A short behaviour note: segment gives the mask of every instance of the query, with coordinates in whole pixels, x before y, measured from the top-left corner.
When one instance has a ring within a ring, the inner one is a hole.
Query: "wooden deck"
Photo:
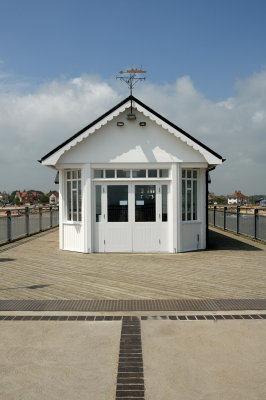
[[[207,251],[178,254],[83,254],[58,250],[58,230],[56,229],[0,248],[0,299],[35,299],[39,300],[52,299],[246,299],[259,299],[266,298],[266,246],[258,243],[216,230],[211,230],[211,248]]]

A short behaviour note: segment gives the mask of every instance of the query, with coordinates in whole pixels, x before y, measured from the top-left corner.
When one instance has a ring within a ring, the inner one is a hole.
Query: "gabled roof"
[[[130,95],[121,102],[75,134],[48,153],[39,160],[40,163],[49,164],[44,160],[48,161],[47,159],[59,152],[58,158],[66,151],[85,138],[118,115],[133,104],[134,107],[159,125],[166,129],[184,142],[193,147],[194,149],[204,153],[209,153],[218,159],[220,163],[224,161],[223,157],[195,138],[176,125],[171,122],[149,107],[132,95]]]

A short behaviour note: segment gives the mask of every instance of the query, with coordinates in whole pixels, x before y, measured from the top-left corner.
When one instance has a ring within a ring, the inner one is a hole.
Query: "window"
[[[93,169],[93,178],[98,180],[99,179],[113,179],[118,178],[118,179],[122,178],[127,179],[140,179],[155,178],[165,179],[169,179],[169,169],[157,169],[152,169]]]
[[[135,185],[135,222],[152,222],[156,221],[156,185]]]
[[[117,178],[130,178],[130,170],[117,170]]]
[[[184,221],[197,220],[197,180],[198,172],[195,170],[187,170],[183,169],[182,172],[182,220]]]
[[[73,221],[80,222],[82,219],[82,204],[81,181],[81,170],[70,170],[72,171],[67,171],[67,220],[69,221]]]
[[[102,208],[101,197],[102,189],[101,185],[96,185],[95,197],[96,205],[96,222],[101,222],[102,220]]]
[[[167,221],[168,213],[168,199],[167,197],[168,193],[168,186],[166,185],[162,185],[162,221],[165,222]]]
[[[148,172],[148,177],[151,178],[157,178],[157,169],[149,169]]]
[[[115,170],[106,170],[106,178],[115,178]]]
[[[146,170],[144,169],[140,169],[142,170],[133,170],[133,173],[132,177],[135,178],[146,178]]]
[[[160,169],[159,172],[159,177],[162,178],[168,178],[168,169]]]
[[[107,185],[107,195],[108,215],[108,222],[128,222],[128,185]]]
[[[97,179],[101,178],[104,178],[104,171],[99,169],[97,170],[96,168],[94,171],[94,178],[99,178]]]

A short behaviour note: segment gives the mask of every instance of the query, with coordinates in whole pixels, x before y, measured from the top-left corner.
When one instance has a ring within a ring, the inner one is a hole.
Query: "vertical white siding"
[[[72,224],[64,223],[63,226],[64,246],[64,250],[74,251],[79,252],[84,252],[84,247],[83,243],[84,243],[83,239],[84,231],[82,224]]]
[[[82,220],[84,228],[83,240],[84,244],[84,253],[88,253],[92,252],[92,221],[93,215],[92,217],[93,202],[91,190],[92,190],[91,185],[91,164],[86,164],[83,166],[82,173]]]
[[[61,170],[59,172],[59,248],[62,249],[64,248],[63,229],[63,220],[64,200],[64,172],[65,171]]]

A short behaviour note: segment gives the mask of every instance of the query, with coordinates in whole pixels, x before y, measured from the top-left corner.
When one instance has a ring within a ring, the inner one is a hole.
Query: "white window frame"
[[[123,180],[138,181],[145,181],[149,180],[152,181],[156,181],[171,180],[171,170],[172,169],[167,166],[163,166],[158,168],[158,166],[154,167],[143,167],[139,166],[141,167],[134,167],[136,168],[128,167],[105,167],[101,168],[97,167],[96,168],[92,168],[92,180],[94,181],[98,180],[100,181],[104,180],[111,181]],[[118,177],[117,175],[117,171],[120,170],[125,170],[129,171],[129,177]],[[133,177],[133,171],[137,171],[138,170],[145,170],[145,177]],[[106,170],[114,170],[114,177],[112,178],[106,178]],[[149,177],[148,174],[148,170],[157,170],[157,176],[155,177]],[[103,175],[102,177],[94,177],[94,171],[102,171]],[[167,176],[165,177],[160,177],[160,171],[162,170],[167,170]]]
[[[75,223],[80,224],[82,221],[82,174],[81,169],[75,169],[67,169],[65,172],[65,189],[66,197],[65,195],[66,200],[65,205],[65,222],[70,223]],[[73,195],[74,191],[76,194],[76,202],[77,206],[76,215],[76,219],[74,219],[74,208]],[[68,188],[68,184],[70,181],[70,196],[71,194],[70,203],[70,208],[71,218],[69,218],[69,207]],[[73,177],[73,172],[76,172],[76,178]],[[79,193],[79,185],[80,187],[80,196]],[[74,185],[74,182],[76,182],[76,185]],[[70,177],[67,175],[70,174]],[[80,202],[80,206],[79,208],[79,204]],[[75,186],[77,187],[72,187]]]
[[[199,170],[190,168],[182,168],[182,180],[181,184],[182,204],[182,214],[181,216],[182,222],[194,222],[199,220],[198,215],[199,211],[198,208],[199,200],[198,196],[199,178]],[[191,194],[191,217],[192,218],[188,219],[188,203],[187,205],[188,192],[192,193]],[[196,200],[195,211],[194,209],[194,187],[193,182],[197,182],[196,189]],[[184,199],[183,197],[185,195],[185,216],[183,219],[183,203]],[[185,182],[185,192],[183,195],[183,182]],[[188,178],[187,172],[190,171],[192,177]],[[191,182],[191,187],[188,187],[188,182]],[[196,172],[196,178],[194,178],[194,176],[193,172]],[[194,212],[195,212],[196,216],[195,220],[194,218]],[[185,175],[183,178],[183,171]]]

